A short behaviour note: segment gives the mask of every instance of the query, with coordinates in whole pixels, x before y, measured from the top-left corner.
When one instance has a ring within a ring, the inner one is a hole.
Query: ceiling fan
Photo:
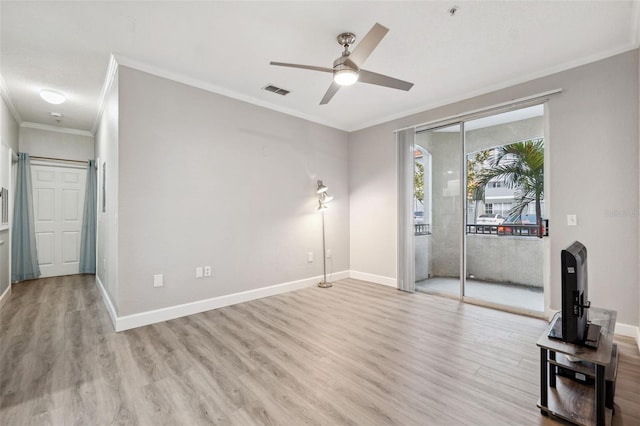
[[[352,33],[347,32],[337,35],[337,42],[345,48],[341,56],[334,61],[333,68],[277,62],[270,61],[270,65],[304,69],[329,73],[333,73],[333,81],[321,101],[320,105],[327,104],[337,92],[341,86],[347,86],[356,83],[357,81],[407,91],[411,89],[414,84],[360,68],[369,56],[382,40],[389,30],[377,22],[372,28],[350,53],[349,49],[355,42],[356,36]]]

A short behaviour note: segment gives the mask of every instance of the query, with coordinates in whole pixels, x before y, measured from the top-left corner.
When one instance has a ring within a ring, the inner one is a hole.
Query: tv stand
[[[590,322],[587,326],[587,330],[585,340],[583,343],[584,346],[589,347],[597,350],[601,334],[601,326]]]
[[[542,414],[560,418],[578,425],[594,425],[599,426],[610,425],[613,413],[613,402],[618,356],[616,346],[613,342],[613,338],[617,314],[610,310],[590,308],[590,322],[601,327],[599,343],[596,349],[582,345],[567,343],[560,340],[549,338],[549,333],[559,320],[560,314],[556,314],[536,344],[540,349],[540,377],[541,395],[538,404]],[[559,369],[573,373],[575,377],[584,378],[584,383],[564,377],[557,377]],[[585,383],[595,382],[594,387]],[[573,362],[568,359],[576,360],[580,362]]]
[[[585,331],[585,340],[581,343],[573,342],[573,343],[594,349],[597,349],[601,334],[601,326],[592,322],[588,322]],[[549,338],[563,341],[562,328],[562,316],[558,312],[552,321],[552,326],[549,330],[548,336]]]

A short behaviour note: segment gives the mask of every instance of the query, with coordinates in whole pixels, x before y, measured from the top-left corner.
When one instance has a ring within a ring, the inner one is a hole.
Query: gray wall
[[[343,132],[124,67],[119,68],[118,214],[118,269],[117,302],[119,315],[127,315],[322,275],[321,216],[317,214],[316,179],[323,179],[335,198],[326,214],[327,246],[334,254],[327,267],[335,272],[349,269],[348,135]],[[213,277],[196,279],[194,273],[196,266],[213,266]],[[164,274],[165,287],[153,288],[153,274]],[[315,252],[315,262],[307,263],[308,251]]]
[[[94,139],[92,136],[76,134],[25,127],[20,127],[19,135],[20,139],[20,150],[33,156],[37,156],[57,158],[85,161],[89,159],[94,159]]]
[[[97,162],[98,202],[96,275],[105,289],[117,313],[119,308],[116,303],[117,297],[118,267],[117,259],[118,255],[118,150],[119,103],[117,73],[105,98],[104,107],[95,138],[95,154]],[[107,192],[103,198],[103,190]]]
[[[394,130],[435,120],[559,88],[564,92],[552,96],[549,102],[548,172],[549,188],[546,200],[550,215],[551,234],[549,255],[550,273],[550,307],[557,310],[561,305],[559,251],[575,240],[580,240],[588,247],[590,298],[594,305],[618,310],[618,322],[637,325],[639,321],[638,216],[639,198],[638,153],[638,50],[633,50],[610,58],[529,82],[358,131],[350,134],[351,248],[351,270],[389,277],[396,276],[396,234],[397,210]],[[567,227],[566,214],[578,214],[578,227]]]

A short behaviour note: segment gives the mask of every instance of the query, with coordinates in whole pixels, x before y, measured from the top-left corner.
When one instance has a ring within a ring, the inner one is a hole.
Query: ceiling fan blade
[[[270,65],[286,67],[305,69],[310,70],[331,73],[333,73],[333,69],[324,67],[305,65],[295,64],[276,62],[271,61]]]
[[[350,53],[349,59],[355,63],[359,67],[361,67],[372,52],[382,40],[389,30],[377,22],[372,28],[356,46],[351,54]]]
[[[407,91],[411,89],[414,84],[412,83],[397,79],[387,76],[369,71],[360,69],[358,81],[364,83],[372,84],[396,89]]]
[[[337,92],[340,88],[341,86],[334,82],[332,82],[324,96],[320,102],[320,105],[324,105],[328,103]]]

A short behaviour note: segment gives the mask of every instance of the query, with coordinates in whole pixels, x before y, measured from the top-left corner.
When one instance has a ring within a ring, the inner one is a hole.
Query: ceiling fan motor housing
[[[412,83],[368,71],[360,68],[385,36],[389,30],[377,22],[366,35],[359,41],[357,46],[350,53],[349,48],[355,44],[356,40],[355,34],[348,32],[340,33],[335,40],[344,48],[341,56],[334,61],[333,68],[320,67],[316,66],[274,62],[269,62],[272,65],[304,69],[333,74],[333,81],[320,102],[320,106],[327,104],[342,86],[349,86],[359,81],[369,84],[397,89],[407,91],[411,89]]]
[[[346,33],[342,33],[337,36],[337,43],[344,47],[347,47],[354,44],[356,40],[356,38],[355,34],[348,32],[344,32]]]
[[[359,68],[350,60],[348,55],[342,55],[334,61],[333,66],[334,73],[338,71],[348,70],[356,72],[359,72]]]

